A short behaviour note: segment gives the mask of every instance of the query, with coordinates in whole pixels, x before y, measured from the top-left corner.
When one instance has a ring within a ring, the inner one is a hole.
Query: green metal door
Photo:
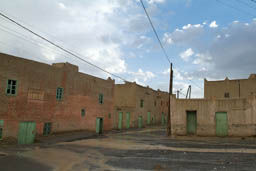
[[[138,127],[141,128],[142,128],[143,124],[143,120],[142,116],[139,116],[138,121]]]
[[[161,121],[162,125],[165,125],[165,117],[163,112],[162,114]]]
[[[102,134],[103,130],[103,118],[97,117],[96,120],[96,133],[101,134]]]
[[[155,125],[155,114],[152,118],[153,125]]]
[[[196,134],[197,122],[196,115],[196,111],[187,111],[187,134]]]
[[[121,112],[119,112],[119,116],[118,125],[118,129],[122,129],[123,117],[123,113]]]
[[[227,113],[225,112],[216,112],[216,136],[227,136],[228,134],[228,128]]]
[[[36,133],[36,123],[34,122],[21,122],[19,125],[18,140],[18,144],[30,144],[34,143],[34,141]]]
[[[147,124],[150,125],[151,121],[151,113],[149,111],[147,114]]]
[[[4,124],[4,120],[0,120],[0,140],[2,140],[3,136],[3,130]]]
[[[127,112],[126,115],[126,128],[129,129],[130,127],[130,112]]]

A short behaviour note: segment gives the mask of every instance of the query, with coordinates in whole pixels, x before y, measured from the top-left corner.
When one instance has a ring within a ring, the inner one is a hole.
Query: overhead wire
[[[165,56],[169,63],[170,65],[171,63],[171,62],[165,49],[158,35],[156,30],[150,17],[144,5],[143,0],[140,0],[141,4],[148,19],[150,24],[157,39],[161,48],[162,49]]]
[[[148,19],[154,33],[158,41],[161,48],[162,49],[165,56],[169,63],[170,65],[171,63],[171,62],[167,53],[159,37],[157,32],[151,19],[147,11],[143,2],[143,0],[140,0],[141,4]],[[201,87],[195,84],[195,83],[188,79],[190,81],[199,88],[202,89]]]
[[[241,4],[242,4],[252,9],[256,10],[256,8],[241,0],[235,0],[238,2]]]
[[[77,55],[73,52],[69,50],[68,50],[61,46],[55,43],[35,32],[23,25],[9,17],[4,14],[0,12],[0,16],[1,16],[7,19],[15,24],[20,27],[36,36],[52,45],[72,56],[92,66],[98,69],[115,77],[118,78],[123,81],[127,81],[125,79],[104,69],[88,61]]]
[[[253,14],[244,10],[241,10],[241,9],[234,6],[230,4],[225,2],[224,4],[224,2],[220,0],[216,0],[216,2],[217,2],[223,6],[225,6],[233,9],[243,14],[249,15],[250,16],[255,17],[256,15]]]

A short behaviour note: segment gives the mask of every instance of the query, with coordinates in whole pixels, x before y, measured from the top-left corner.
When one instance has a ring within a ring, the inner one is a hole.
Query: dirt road
[[[77,171],[96,170],[175,170],[255,170],[256,166],[256,138],[248,138],[244,139],[238,138],[211,138],[189,137],[180,137],[170,138],[165,136],[165,132],[164,128],[155,127],[138,130],[134,130],[116,133],[110,133],[99,137],[88,139],[47,145],[41,144],[31,146],[21,149],[17,148],[17,151],[13,150],[10,152],[0,148],[0,171],[19,170],[41,170],[68,171],[73,170]]]

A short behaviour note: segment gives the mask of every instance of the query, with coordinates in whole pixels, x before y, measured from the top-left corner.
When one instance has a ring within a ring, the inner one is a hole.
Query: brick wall
[[[62,63],[50,65],[45,64],[0,53],[0,108],[0,120],[4,120],[4,137],[17,137],[19,121],[35,121],[37,125],[37,133],[42,135],[44,122],[52,122],[53,126],[52,131],[57,132],[79,130],[90,130],[95,131],[96,127],[96,117],[102,117],[104,120],[104,130],[108,130],[112,129],[112,120],[108,117],[109,113],[113,113],[114,104],[113,100],[114,90],[114,80],[109,79],[105,80],[81,73],[78,72],[78,67],[68,63]],[[6,95],[7,80],[9,79],[18,80],[17,95],[13,96]],[[62,87],[64,91],[61,101],[56,99],[56,91],[57,87]],[[103,104],[99,104],[99,94],[102,93],[104,100]],[[86,113],[84,117],[81,114],[81,109],[85,109]]]

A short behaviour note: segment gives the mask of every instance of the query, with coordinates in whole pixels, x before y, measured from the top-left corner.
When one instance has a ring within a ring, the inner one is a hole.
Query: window
[[[48,122],[44,123],[43,135],[46,136],[50,134],[51,132],[52,123],[51,122]]]
[[[103,104],[103,94],[99,94],[99,104]]]
[[[229,98],[229,93],[225,92],[224,95],[225,98]]]
[[[57,90],[56,94],[56,98],[57,100],[61,100],[63,96],[63,93],[64,89],[60,87],[58,87]]]
[[[17,93],[17,80],[10,80],[10,78],[7,82],[6,94],[9,95],[16,95]]]
[[[156,106],[156,101],[154,101],[154,106]]]
[[[140,101],[140,107],[143,108],[144,104],[144,100],[142,98]]]
[[[81,109],[81,116],[84,117],[86,113],[86,110],[85,109]]]
[[[109,113],[108,116],[109,120],[111,117],[111,113]]]
[[[161,107],[163,103],[163,102],[162,100],[161,103]]]

